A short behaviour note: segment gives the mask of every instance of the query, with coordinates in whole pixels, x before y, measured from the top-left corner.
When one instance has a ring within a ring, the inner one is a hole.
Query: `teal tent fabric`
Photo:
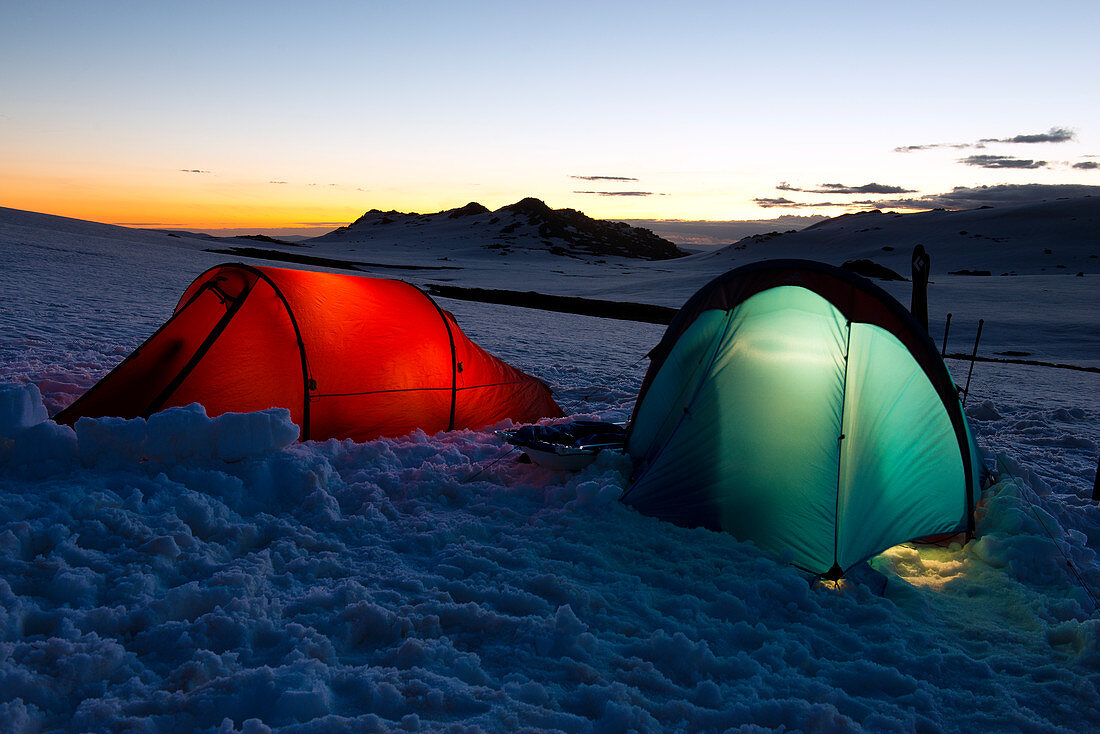
[[[641,511],[684,525],[716,528],[778,553],[811,572],[836,575],[892,545],[916,538],[968,529],[974,500],[974,448],[952,384],[947,374],[925,334],[897,333],[914,326],[891,298],[869,282],[818,264],[812,269],[785,261],[772,270],[798,277],[770,277],[734,296],[704,294],[688,304],[661,343],[632,418],[627,448],[636,470],[623,500]],[[738,291],[738,278],[728,278],[709,287]],[[875,296],[871,301],[844,296],[846,288]],[[766,265],[751,266],[747,275],[758,279]],[[942,371],[927,371],[937,360]]]

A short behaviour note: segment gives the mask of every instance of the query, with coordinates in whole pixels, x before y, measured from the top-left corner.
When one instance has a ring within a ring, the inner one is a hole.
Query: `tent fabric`
[[[80,416],[144,417],[168,407],[200,402],[210,415],[283,407],[302,429],[301,440],[334,438],[362,440],[403,434],[418,428],[430,433],[453,428],[477,428],[509,418],[520,423],[562,414],[545,384],[484,351],[462,332],[451,314],[441,309],[428,295],[408,283],[394,280],[226,263],[202,273],[183,294],[171,318],[133,354],[56,418],[72,425]]]
[[[978,488],[976,451],[951,378],[930,339],[908,312],[876,285],[837,268],[807,261],[787,260],[753,264],[714,279],[685,304],[654,351],[631,422],[627,448],[636,468],[623,500],[640,511],[684,525],[723,530],[788,557],[795,564],[815,573],[837,575],[888,547],[914,538],[970,530]]]

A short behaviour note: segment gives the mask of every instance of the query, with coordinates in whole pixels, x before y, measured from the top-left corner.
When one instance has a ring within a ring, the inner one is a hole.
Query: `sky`
[[[495,209],[529,195],[607,219],[721,221],[820,215],[870,208],[963,208],[1030,197],[1091,193],[1100,185],[1099,4],[1091,2],[844,3],[842,8],[807,2],[475,2],[73,2],[0,0],[0,196],[0,205],[129,226],[269,232],[323,231],[348,223],[370,208],[430,213],[476,201]]]

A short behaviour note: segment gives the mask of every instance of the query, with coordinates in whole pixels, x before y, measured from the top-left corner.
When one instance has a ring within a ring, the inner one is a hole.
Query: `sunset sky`
[[[1089,192],[1100,183],[1100,4],[1093,1],[869,3],[627,2],[69,2],[0,0],[0,205],[118,224],[212,230],[235,227],[274,232],[289,227],[333,228],[372,208],[433,212],[477,200],[493,209],[530,195],[601,218],[727,220],[842,212],[874,205],[896,208],[966,207],[1024,197]]]

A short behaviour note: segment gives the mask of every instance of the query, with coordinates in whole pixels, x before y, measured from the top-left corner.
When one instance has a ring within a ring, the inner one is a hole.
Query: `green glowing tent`
[[[627,447],[636,469],[623,500],[640,511],[687,526],[723,530],[787,557],[795,566],[835,578],[859,562],[903,541],[973,530],[973,510],[979,491],[977,452],[950,375],[931,340],[909,312],[875,284],[838,268],[802,260],[776,260],[741,267],[710,282],[683,306],[656,347],[632,417]]]

